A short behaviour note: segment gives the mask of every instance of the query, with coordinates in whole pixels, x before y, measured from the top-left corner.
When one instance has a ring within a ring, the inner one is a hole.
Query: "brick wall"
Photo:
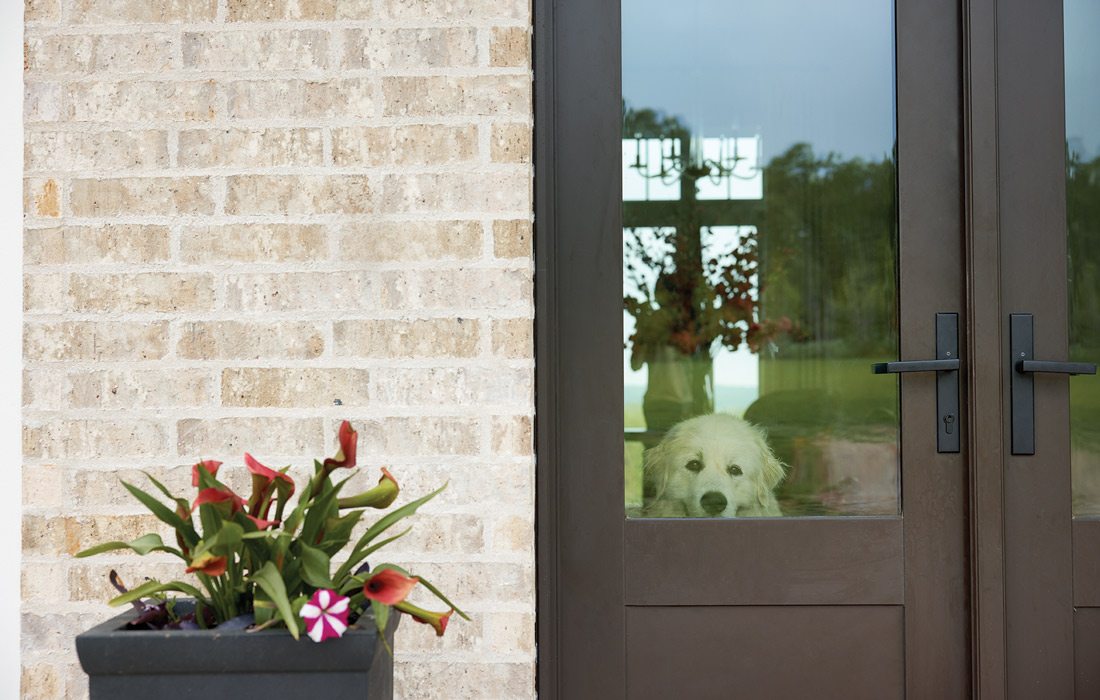
[[[191,463],[200,457],[225,460],[244,490],[240,453],[249,448],[266,463],[309,466],[311,457],[333,453],[336,422],[349,417],[361,430],[360,458],[376,478],[376,466],[389,464],[410,494],[450,480],[450,489],[416,519],[414,534],[389,556],[432,577],[473,614],[473,623],[456,622],[441,641],[423,626],[403,625],[397,643],[397,693],[403,698],[528,697],[534,695],[534,603],[532,401],[531,123],[530,8],[523,0],[26,0],[23,624],[23,695],[32,698],[83,697],[87,688],[73,651],[73,634],[110,614],[106,571],[116,566],[126,579],[177,576],[171,560],[120,555],[75,561],[73,552],[106,539],[128,539],[158,526],[116,483],[147,470],[185,491]]]

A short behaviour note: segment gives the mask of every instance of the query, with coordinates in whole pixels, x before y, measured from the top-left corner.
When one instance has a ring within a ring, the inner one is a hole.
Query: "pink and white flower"
[[[349,604],[349,597],[338,595],[335,591],[328,589],[321,589],[316,591],[308,602],[302,607],[300,614],[306,623],[308,636],[315,642],[321,642],[330,638],[341,638],[348,626]]]

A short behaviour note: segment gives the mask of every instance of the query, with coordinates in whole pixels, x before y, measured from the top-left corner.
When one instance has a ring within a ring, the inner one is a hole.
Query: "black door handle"
[[[1035,455],[1034,402],[1034,373],[1060,373],[1070,375],[1096,374],[1098,365],[1090,363],[1033,360],[1034,323],[1032,314],[1010,314],[1010,365],[1015,370],[1011,372],[1012,455]]]
[[[957,359],[901,361],[872,364],[872,371],[876,374],[901,373],[931,371],[948,371],[960,369],[961,362]]]
[[[1097,373],[1097,365],[1092,363],[1020,360],[1016,364],[1016,371],[1020,373],[1062,373],[1072,375],[1093,375]]]
[[[961,367],[958,348],[958,313],[936,313],[936,359],[878,363],[872,364],[872,372],[876,374],[888,374],[932,371],[937,372],[937,451],[941,453],[956,453],[960,451],[959,418],[959,371]]]

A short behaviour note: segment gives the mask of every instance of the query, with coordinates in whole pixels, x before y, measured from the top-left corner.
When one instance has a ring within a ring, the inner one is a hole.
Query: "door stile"
[[[970,485],[970,584],[972,691],[973,698],[1003,698],[1007,696],[1004,545],[1003,466],[1004,460],[1001,277],[999,227],[997,87],[997,0],[967,0],[963,5],[963,35],[964,201],[966,280],[966,382],[969,405],[967,456]]]
[[[961,149],[960,24],[955,0],[899,0],[896,4],[896,52],[900,351],[902,358],[935,357],[936,313],[961,311],[964,302],[961,246],[962,210],[959,155]],[[904,530],[906,698],[964,697],[969,691],[968,584],[965,567],[967,540],[967,469],[963,453],[937,453],[936,373],[901,374],[901,452]],[[959,396],[962,415],[953,417],[961,432],[961,444],[966,445],[971,431],[965,429],[966,391]]]

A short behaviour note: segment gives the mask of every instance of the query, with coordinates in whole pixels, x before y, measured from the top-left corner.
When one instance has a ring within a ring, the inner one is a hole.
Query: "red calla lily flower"
[[[199,479],[199,472],[200,466],[212,476],[216,476],[218,469],[222,464],[222,462],[214,460],[203,460],[192,466],[192,483],[193,487],[198,487],[200,482]]]
[[[330,472],[334,468],[352,468],[356,466],[357,432],[353,430],[349,421],[343,421],[339,429],[338,438],[340,448],[335,457],[325,459],[324,464],[326,471]]]
[[[270,510],[272,488],[277,489],[283,502],[295,492],[295,485],[292,479],[284,473],[270,469],[260,463],[247,452],[244,456],[246,466],[252,475],[252,481],[253,491],[248,503],[250,513],[260,518],[265,518]],[[262,514],[255,512],[265,503]]]
[[[186,570],[187,573],[199,572],[209,576],[215,577],[220,576],[226,572],[227,568],[227,558],[224,556],[215,556],[209,553],[205,553],[196,559],[192,561],[190,566]]]
[[[224,503],[228,501],[230,506],[230,514],[234,513],[243,508],[244,500],[227,488],[223,487],[221,488],[207,488],[200,491],[192,507],[192,511],[204,504],[217,504]]]
[[[388,605],[394,605],[404,600],[410,591],[420,580],[415,577],[407,577],[392,569],[384,569],[371,575],[364,583],[363,592],[366,598]]]
[[[246,513],[245,516],[247,518],[255,524],[258,530],[263,530],[269,527],[276,526],[282,521],[276,520],[267,520],[255,517]]]
[[[397,609],[410,615],[416,622],[432,626],[435,630],[437,636],[443,636],[451,616],[454,612],[453,608],[444,613],[440,613],[426,610],[406,602],[402,602],[393,606]]]

